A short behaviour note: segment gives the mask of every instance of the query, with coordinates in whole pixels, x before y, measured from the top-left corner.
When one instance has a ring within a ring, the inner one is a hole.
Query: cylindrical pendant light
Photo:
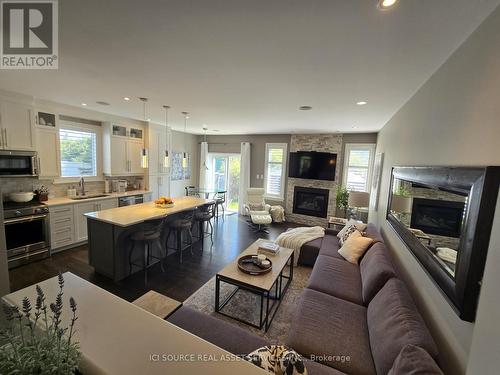
[[[149,163],[148,158],[148,151],[146,148],[142,148],[141,153],[141,167],[145,169],[148,168]],[[144,121],[149,122],[149,119],[146,118],[146,104],[148,100],[148,99],[144,97],[140,97],[139,99],[143,102],[143,117]]]
[[[182,162],[182,166],[185,170],[188,166],[187,153],[186,151],[187,147],[186,142],[187,124],[187,119],[189,118],[188,114],[190,113],[186,112],[182,112],[182,113],[184,116],[184,150]]]
[[[165,136],[166,137],[165,142],[164,163],[164,167],[167,168],[169,167],[170,163],[169,159],[169,155],[168,146],[169,148],[168,141],[168,111],[170,107],[171,106],[165,105],[163,107],[165,110],[166,127]]]

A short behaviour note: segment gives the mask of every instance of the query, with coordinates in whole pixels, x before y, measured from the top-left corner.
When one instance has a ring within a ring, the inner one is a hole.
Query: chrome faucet
[[[80,195],[81,196],[85,196],[85,182],[83,177],[81,177],[79,181]]]

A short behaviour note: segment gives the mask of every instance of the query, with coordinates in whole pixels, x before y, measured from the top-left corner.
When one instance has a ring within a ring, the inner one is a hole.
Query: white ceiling
[[[155,123],[164,121],[163,104],[172,105],[171,122],[177,129],[182,126],[181,110],[191,112],[188,131],[200,134],[203,123],[222,134],[313,132],[355,132],[378,131],[498,4],[500,0],[401,0],[395,8],[384,12],[377,10],[376,0],[148,0],[87,0],[83,1],[60,1],[59,71],[0,71],[0,88],[76,106],[84,101],[92,109],[142,120],[142,106],[136,97],[143,96],[150,98],[150,116]],[[299,105],[312,105],[313,111],[298,111]],[[98,100],[112,103],[108,108],[94,104]],[[364,106],[355,105],[360,99],[369,102]],[[129,103],[123,100],[124,95],[133,98]]]

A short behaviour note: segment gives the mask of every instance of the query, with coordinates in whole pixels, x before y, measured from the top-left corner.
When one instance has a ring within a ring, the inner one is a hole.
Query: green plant
[[[349,193],[346,187],[340,187],[337,189],[336,196],[336,205],[339,209],[346,210],[347,210],[348,206],[348,201]]]
[[[59,274],[59,291],[54,302],[47,306],[43,290],[37,284],[36,288],[37,296],[34,310],[28,297],[23,298],[21,312],[17,306],[2,305],[8,326],[0,335],[7,343],[0,348],[0,374],[73,374],[77,371],[79,357],[78,344],[72,340],[75,329],[77,304],[72,297],[68,300],[72,314],[69,326],[63,327],[61,317],[63,309],[63,293],[64,281],[63,276]]]
[[[402,185],[401,185],[394,191],[393,195],[405,197],[410,197],[411,195],[411,193],[409,189],[408,189]]]

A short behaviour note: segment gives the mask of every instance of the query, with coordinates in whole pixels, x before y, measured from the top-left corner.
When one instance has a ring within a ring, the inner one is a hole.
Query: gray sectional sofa
[[[389,374],[393,375],[412,374],[443,374],[437,365],[438,350],[403,282],[397,278],[382,238],[375,225],[369,224],[365,234],[375,240],[357,266],[343,259],[338,252],[339,244],[336,231],[327,230],[324,238],[307,243],[302,248],[298,263],[314,266],[308,284],[302,294],[285,344],[302,354],[306,359],[306,366],[310,375],[337,374]],[[172,323],[235,354],[247,354],[259,347],[270,344],[266,340],[233,324],[186,307],[182,307],[168,319]]]

